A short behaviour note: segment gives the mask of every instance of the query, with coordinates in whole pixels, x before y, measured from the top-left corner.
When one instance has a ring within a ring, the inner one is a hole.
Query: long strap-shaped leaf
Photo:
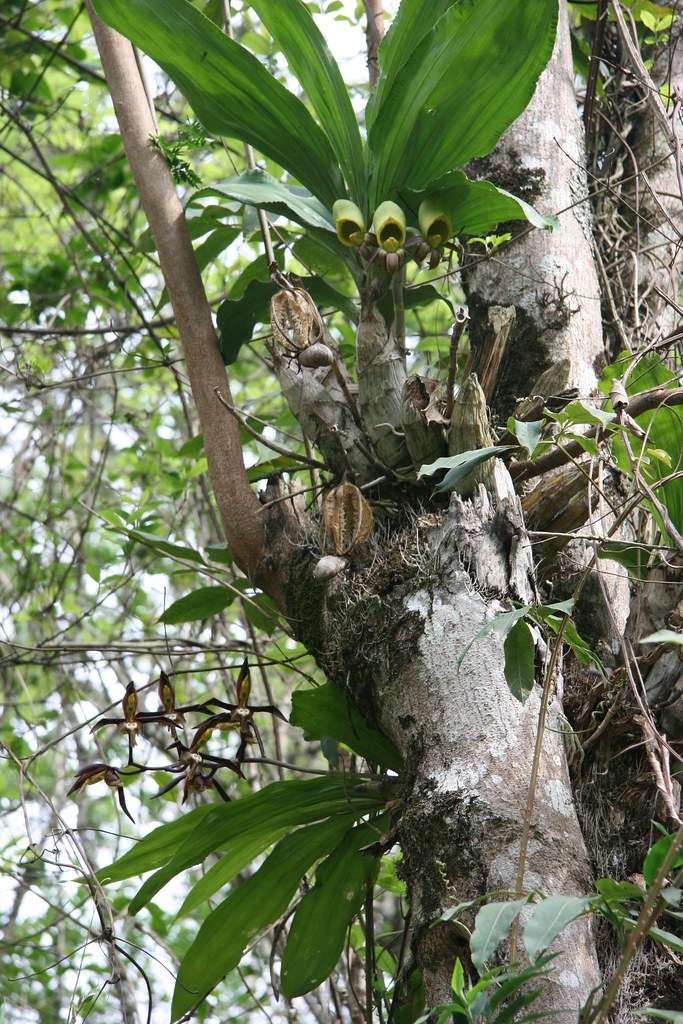
[[[290,70],[302,85],[329,139],[339,163],[353,201],[362,206],[365,200],[365,184],[363,149],[356,115],[338,66],[311,15],[301,0],[251,0],[251,6],[282,49]]]
[[[302,102],[273,77],[252,54],[228,37],[186,0],[94,0],[93,6],[100,17],[154,59],[179,87],[208,131],[247,142],[290,172],[329,208],[344,190],[338,164],[327,137]]]
[[[555,36],[558,11],[556,0],[459,0],[437,22],[383,88],[383,96],[367,133],[371,164],[370,207],[394,197],[399,187],[422,189],[450,169],[489,152],[504,131],[529,103],[538,77],[551,56]]]
[[[379,47],[378,58],[381,73],[366,107],[366,122],[368,126],[372,125],[376,114],[399,69],[408,59],[411,53],[431,30],[435,24],[457,0],[429,0],[429,4],[421,0],[402,0],[399,9]]]
[[[243,883],[230,892],[220,905],[209,914],[181,962],[173,998],[171,1019],[176,1020],[198,1003],[226,974],[237,966],[247,945],[261,932],[285,912],[307,870],[319,859],[335,848],[352,823],[351,815],[342,816],[300,829],[281,840],[258,870]],[[366,859],[374,866],[373,858]]]

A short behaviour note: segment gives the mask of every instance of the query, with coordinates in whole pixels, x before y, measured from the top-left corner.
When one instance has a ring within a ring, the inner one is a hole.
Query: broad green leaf
[[[470,942],[470,946],[473,962],[479,972],[483,971],[486,963],[495,951],[499,943],[508,936],[509,929],[521,910],[528,900],[524,897],[510,902],[485,904],[478,912],[475,921],[475,926]]]
[[[534,640],[528,625],[523,619],[519,619],[508,632],[504,642],[505,663],[504,668],[505,679],[511,692],[523,705],[533,689],[535,678],[535,647]]]
[[[530,961],[534,962],[542,951],[546,949],[569,923],[586,912],[590,905],[590,897],[558,895],[550,895],[536,905],[524,930],[524,944]]]
[[[357,118],[352,106],[349,94],[337,64],[330,52],[323,36],[313,19],[300,0],[251,0],[252,7],[284,53],[289,69],[299,81],[326,132],[341,168],[353,201],[362,206],[365,199],[365,183],[363,149]]]
[[[454,456],[439,458],[433,463],[421,467],[418,473],[418,479],[424,476],[430,475],[442,469],[449,469],[443,480],[434,488],[435,492],[444,492],[452,490],[456,483],[467,475],[478,466],[508,450],[511,446],[492,446],[490,447],[464,452]]]
[[[374,120],[376,109],[382,104],[385,94],[392,88],[395,77],[400,68],[406,63],[412,52],[432,29],[435,24],[457,0],[432,0],[426,5],[423,0],[402,0],[388,30],[379,47],[378,56],[380,74],[366,107],[366,123],[370,124]]]
[[[598,557],[607,560],[612,560],[623,566],[631,577],[636,580],[644,578],[648,570],[649,552],[641,545],[631,545],[627,543],[618,541],[605,541],[598,550]]]
[[[239,843],[235,844],[204,872],[199,880],[189,891],[178,912],[178,917],[190,913],[198,908],[220,889],[229,885],[238,873],[242,871],[274,843],[275,839],[272,829],[267,823],[260,831],[254,828],[244,834]],[[288,828],[282,828],[279,836],[286,834]]]
[[[439,197],[450,214],[454,236],[469,235],[477,236],[489,234],[500,223],[526,219],[536,227],[555,231],[559,225],[557,218],[542,216],[528,204],[486,180],[470,181],[462,171],[453,171],[438,181],[430,185],[426,192],[417,193],[407,189],[401,191],[400,198],[415,217],[419,204],[426,195]]]
[[[529,103],[539,76],[551,54],[556,33],[557,3],[552,0],[472,0],[464,0],[450,7],[413,49],[404,64],[393,53],[387,61],[391,71],[368,112],[368,146],[370,158],[370,209],[386,199],[394,199],[400,188],[424,189],[449,171],[476,156],[488,154],[504,131]]]
[[[640,643],[646,644],[655,643],[670,643],[676,645],[683,645],[683,634],[674,631],[669,629],[661,629],[640,640]]]
[[[295,894],[306,871],[317,861],[337,845],[352,823],[350,815],[340,816],[297,830],[281,840],[256,872],[235,888],[205,920],[192,944],[181,961],[173,997],[171,1017],[174,1021],[190,1010],[230,971],[238,965],[247,946],[268,926],[278,919],[286,910]]]
[[[391,741],[367,725],[357,711],[348,703],[342,690],[329,683],[315,688],[298,691],[292,694],[292,710],[289,723],[303,729],[306,739],[321,739],[325,737],[333,737],[370,762],[400,773],[403,769],[403,762]]]
[[[265,171],[258,169],[246,171],[239,177],[205,187],[194,194],[192,202],[209,196],[220,197],[269,211],[286,217],[305,227],[317,227],[334,235],[335,229],[328,209],[314,196],[302,189],[282,184]]]
[[[645,895],[645,891],[634,883],[626,881],[619,881],[609,878],[596,880],[596,888],[603,898],[609,902],[616,902],[638,900],[642,900]]]
[[[322,779],[292,780],[272,784],[249,796],[215,808],[215,816],[208,823],[202,823],[198,832],[192,834],[163,867],[145,882],[130,904],[129,911],[132,915],[146,905],[167,882],[187,868],[204,861],[209,854],[218,850],[230,852],[235,844],[241,845],[249,834],[262,836],[262,851],[281,837],[283,833],[299,825],[306,824],[353,809],[357,816],[383,806],[382,794],[376,789],[366,792],[368,786],[357,792],[359,784],[343,785],[349,780],[326,777]]]
[[[317,869],[315,884],[303,898],[294,916],[282,959],[281,974],[282,991],[287,998],[305,994],[318,986],[331,974],[341,955],[349,925],[361,906],[368,889],[376,877],[380,863],[379,858],[358,851],[380,838],[382,825],[380,820],[355,827]]]
[[[231,604],[235,597],[234,591],[223,586],[209,586],[198,588],[172,603],[158,620],[162,623],[173,624],[197,621],[208,618],[219,613]]]
[[[268,72],[259,60],[225,34],[186,0],[95,0],[94,6],[98,15],[156,61],[181,90],[207,131],[247,142],[291,173],[329,208],[343,192],[343,185],[337,162],[327,137],[303,104]]]

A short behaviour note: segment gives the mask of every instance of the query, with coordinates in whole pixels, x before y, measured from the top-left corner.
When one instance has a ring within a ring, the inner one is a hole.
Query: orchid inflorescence
[[[215,698],[196,704],[178,707],[174,688],[167,674],[161,670],[158,684],[159,708],[157,712],[143,712],[139,708],[137,691],[134,682],[128,683],[122,702],[122,716],[98,719],[90,731],[95,732],[109,725],[113,725],[128,738],[128,761],[125,769],[99,762],[88,764],[79,770],[68,795],[79,792],[87,786],[104,781],[109,788],[116,792],[122,811],[133,821],[125,802],[123,780],[147,771],[166,771],[175,776],[154,795],[161,796],[182,783],[184,804],[192,793],[199,793],[212,789],[226,802],[231,798],[216,777],[219,769],[226,768],[240,778],[244,777],[241,767],[250,746],[256,745],[263,758],[265,753],[263,742],[254,718],[255,713],[267,713],[286,722],[285,716],[275,705],[250,705],[251,682],[248,659],[244,659],[236,683],[236,704]],[[167,749],[176,751],[177,757],[175,761],[165,767],[140,765],[134,761],[133,750],[144,727],[152,724],[167,726],[174,740]],[[206,748],[210,738],[215,732],[236,733],[239,738],[237,750],[232,758],[209,752]],[[188,746],[179,737],[179,730],[184,730],[186,713],[202,713],[209,716],[196,729]],[[214,707],[224,709],[216,714]]]
[[[378,206],[372,217],[371,230],[367,230],[364,215],[356,204],[348,200],[335,201],[332,211],[338,239],[344,246],[357,248],[359,256],[367,268],[376,258],[392,276],[404,266],[407,256],[420,265],[426,259],[430,268],[435,268],[440,263],[444,253],[443,247],[453,233],[450,213],[445,202],[439,196],[431,196],[422,202],[418,211],[419,234],[408,236],[406,216],[401,207],[393,201],[385,201]]]

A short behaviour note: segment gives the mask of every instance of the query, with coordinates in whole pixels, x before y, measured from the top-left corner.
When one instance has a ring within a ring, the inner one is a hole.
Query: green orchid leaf
[[[307,993],[323,982],[332,972],[342,952],[348,928],[361,906],[368,890],[379,870],[380,859],[360,852],[361,848],[375,842],[381,833],[382,818],[375,822],[361,825],[351,830],[318,868],[314,886],[303,898],[293,918],[282,959],[281,982],[283,993],[288,999]]]
[[[449,6],[402,64],[397,54],[387,59],[389,69],[378,91],[379,99],[370,106],[368,121],[368,146],[370,157],[370,209],[407,187],[420,191],[454,167],[489,152],[509,125],[523,111],[532,96],[538,77],[552,54],[559,6],[551,0],[510,0],[502,5],[499,0],[469,0]]]
[[[218,850],[228,852],[250,835],[262,836],[264,850],[292,828],[351,810],[358,815],[384,807],[384,799],[380,790],[356,778],[327,777],[278,782],[229,804],[209,805],[190,812],[180,820],[188,825],[180,830],[178,821],[162,826],[136,844],[134,848],[113,864],[97,873],[101,880],[112,881],[138,875],[153,868],[158,869],[143,885],[131,903],[129,913],[135,913],[144,906],[175,876]]]
[[[335,229],[329,212],[323,204],[306,190],[281,183],[265,171],[257,169],[245,172],[236,178],[203,188],[193,195],[191,205],[206,197],[220,197],[273,212],[286,217],[305,227],[315,227],[329,232],[334,236]]]
[[[353,200],[362,206],[365,194],[365,181],[363,147],[357,119],[349,95],[338,66],[312,16],[299,0],[252,0],[251,5],[286,57],[289,70],[300,82],[320,122],[324,126]]]
[[[258,59],[224,33],[187,0],[95,0],[93,6],[100,17],[155,60],[179,88],[208,132],[247,142],[286,169],[328,207],[342,194],[344,188],[337,160],[326,135],[302,102],[270,74]]]
[[[402,189],[399,195],[402,202],[413,216],[426,195],[433,197],[450,213],[453,235],[457,237],[462,235],[479,236],[489,234],[500,224],[508,221],[527,220],[535,227],[554,231],[560,224],[555,216],[542,216],[530,205],[484,179],[475,181],[471,180],[461,171],[453,171],[429,185],[428,189],[417,192],[410,189]]]
[[[333,737],[370,762],[399,773],[403,770],[403,762],[391,741],[365,723],[358,712],[349,705],[341,689],[329,683],[316,688],[297,691],[292,696],[291,724],[303,729],[307,740]]]
[[[237,298],[228,298],[221,303],[216,314],[216,322],[222,356],[227,365],[233,364],[237,359],[242,346],[250,341],[257,323],[263,324],[265,332],[270,333],[269,318],[270,302],[275,290],[270,281],[251,280],[243,294]]]
[[[100,869],[97,873],[98,881],[102,884],[120,881],[132,877],[139,877],[145,873],[159,868],[166,863],[173,854],[192,834],[194,830],[203,827],[203,820],[215,810],[215,805],[205,804],[190,811],[172,821],[157,828],[132,846],[130,850],[111,864]]]
[[[377,109],[381,106],[387,92],[391,89],[400,68],[407,62],[413,51],[431,31],[436,23],[457,0],[432,0],[426,5],[423,0],[402,0],[397,13],[379,47],[378,58],[380,74],[366,107],[366,123],[371,124],[374,120]]]
[[[247,946],[265,929],[283,914],[297,891],[304,875],[312,865],[336,847],[353,822],[351,815],[340,815],[328,820],[299,829],[281,840],[256,872],[232,891],[207,917],[181,962],[173,997],[171,1018],[176,1020],[188,1012],[230,971],[238,965]]]

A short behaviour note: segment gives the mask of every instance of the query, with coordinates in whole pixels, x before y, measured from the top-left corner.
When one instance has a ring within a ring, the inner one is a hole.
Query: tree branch
[[[280,582],[271,571],[266,574],[264,564],[266,552],[265,524],[258,499],[251,489],[245,472],[238,423],[220,407],[216,392],[224,394],[232,405],[229,385],[209,307],[187,229],[182,207],[176,193],[170,172],[162,155],[150,142],[155,130],[131,43],[100,21],[88,3],[88,8],[125,149],[155,243],[186,360],[187,370],[203,433],[210,478],[226,536],[236,562],[251,580],[269,593],[276,601],[280,601]]]

